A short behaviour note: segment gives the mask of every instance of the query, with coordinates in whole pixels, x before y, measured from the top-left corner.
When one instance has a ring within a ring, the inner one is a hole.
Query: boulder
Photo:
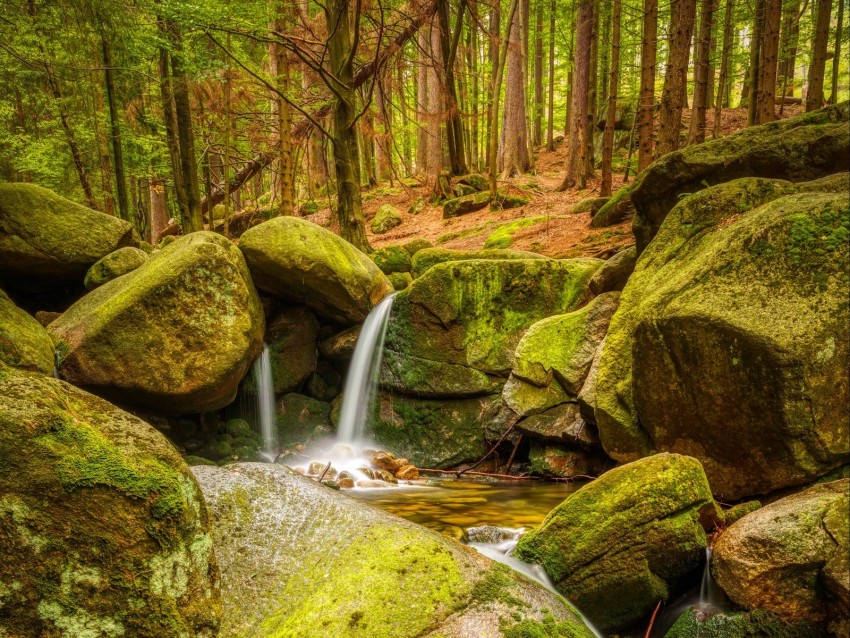
[[[321,356],[332,361],[345,362],[351,358],[361,331],[361,325],[356,325],[341,332],[326,338],[319,343],[319,352]]]
[[[335,234],[317,225],[298,218],[288,216],[275,218],[250,229],[241,236],[239,244],[257,287],[273,295],[306,305],[322,317],[346,325],[362,322],[374,306],[393,291],[392,285],[369,257]]]
[[[52,342],[47,332],[37,320],[16,306],[4,292],[0,289],[0,363],[16,368],[51,375],[54,368],[54,351]]]
[[[388,278],[392,285],[395,291],[405,290],[412,282],[413,278],[409,272],[400,272],[388,275]]]
[[[596,386],[598,375],[599,364],[605,343],[605,339],[603,339],[594,355],[594,357],[586,378],[578,395],[577,400],[581,416],[587,423],[596,425],[596,418],[595,414],[596,402]]]
[[[597,375],[595,416],[606,453],[624,463],[659,450],[690,454],[702,460],[715,493],[732,500],[809,482],[848,461],[847,416],[850,347],[846,327],[850,321],[846,296],[850,270],[847,175],[802,184],[752,177],[708,188],[683,200],[670,212],[657,237],[642,255],[622,294],[619,309],[610,324]]]
[[[532,440],[529,450],[529,466],[532,474],[549,478],[563,478],[594,477],[608,469],[614,464],[601,452],[578,448],[572,448],[561,445]]]
[[[485,176],[478,174],[468,174],[457,179],[457,183],[469,186],[478,192],[489,191],[489,184],[487,179]]]
[[[764,609],[775,613],[787,622],[829,623],[830,633],[835,636],[847,635],[850,624],[850,511],[850,480],[844,479],[832,483],[820,484],[767,505],[743,517],[723,532],[715,546],[712,570],[718,584],[736,604],[746,609]]]
[[[420,251],[427,248],[433,248],[433,243],[427,239],[423,238],[416,238],[402,245],[402,248],[407,251],[411,258]]]
[[[303,307],[293,307],[281,311],[269,324],[266,330],[265,338],[269,348],[274,390],[276,394],[295,391],[315,372],[317,364],[317,341],[319,330],[319,325],[313,313]]]
[[[634,270],[637,259],[637,249],[633,246],[617,253],[608,259],[604,263],[594,275],[590,282],[589,287],[593,294],[598,295],[612,291],[622,291],[626,283]]]
[[[562,404],[545,411],[523,419],[517,422],[516,429],[532,438],[552,443],[558,443],[594,449],[600,447],[599,437],[595,427],[588,425],[581,417],[578,404],[571,402]]]
[[[468,366],[441,362],[413,356],[403,356],[392,350],[385,350],[380,375],[380,382],[382,387],[422,398],[459,398],[479,396],[501,391],[504,380]]]
[[[86,274],[84,281],[84,286],[86,290],[90,291],[109,281],[136,269],[145,263],[148,258],[148,253],[138,248],[128,246],[119,249],[103,257],[90,267]]]
[[[47,189],[33,184],[17,183],[0,184],[0,277],[10,285],[23,289],[53,288],[60,284],[81,284],[87,270],[96,262],[113,251],[126,246],[138,246],[139,240],[131,225],[123,220],[90,209],[59,196]]]
[[[378,234],[383,234],[394,228],[402,223],[403,219],[401,212],[393,206],[389,204],[385,204],[379,207],[371,223],[370,227],[373,233]]]
[[[388,275],[395,273],[405,273],[411,270],[411,255],[405,247],[397,245],[393,245],[379,249],[372,253],[371,258],[381,271]]]
[[[218,573],[204,500],[192,475],[172,445],[148,424],[98,398],[51,377],[0,367],[0,545],[0,634],[7,636],[131,636],[135,637],[192,636],[212,638],[218,635],[221,607]]]
[[[277,636],[375,638],[412,638],[422,636],[501,638],[503,630],[522,622],[541,626],[550,617],[564,628],[560,635],[587,638],[594,636],[570,607],[554,594],[449,538],[356,501],[281,466],[266,464],[237,464],[225,468],[193,467],[213,515],[216,553],[221,569],[224,614],[220,638],[269,638]]]
[[[447,219],[471,213],[486,208],[490,202],[490,198],[489,191],[471,194],[448,200],[443,205],[443,219]]]
[[[417,251],[412,260],[412,273],[414,278],[419,277],[432,267],[438,264],[452,261],[483,260],[548,259],[540,254],[526,251],[508,250],[500,249],[469,251],[441,248],[428,248]]]
[[[314,436],[318,432],[330,432],[330,404],[309,397],[294,393],[290,393],[283,396],[278,402],[276,424],[278,435],[278,442],[284,447],[291,447],[299,443],[306,445]]]
[[[782,638],[820,638],[824,635],[819,626],[808,622],[789,624],[773,613],[763,610],[755,610],[751,612],[742,612],[738,611],[724,612],[704,611],[697,607],[688,610],[680,616],[663,638],[755,638],[759,637]]]
[[[48,327],[57,349],[57,368],[61,377],[79,386],[116,401],[147,408],[156,413],[188,413],[210,411],[223,407],[234,399],[239,382],[262,347],[264,327],[263,310],[240,251],[227,239],[214,233],[198,232],[181,238],[151,256],[143,266],[88,293]]]
[[[680,579],[699,566],[707,543],[705,529],[711,529],[722,515],[714,502],[702,467],[696,459],[673,454],[659,454],[609,471],[572,494],[549,514],[541,526],[522,537],[513,555],[524,561],[541,564],[558,589],[600,630],[609,631],[633,623],[651,611],[659,600],[667,600],[672,589]]]
[[[589,197],[580,201],[572,208],[571,213],[575,214],[590,213],[593,217],[611,198],[609,197]]]
[[[624,187],[619,190],[593,214],[590,226],[593,228],[603,228],[613,226],[624,222],[635,214],[635,208],[631,198],[631,194],[632,186]]]
[[[697,192],[709,186],[745,177],[763,177],[799,182],[814,180],[826,175],[850,170],[850,155],[846,152],[850,142],[850,103],[844,103],[763,125],[746,128],[732,135],[689,146],[663,156],[639,174],[630,190],[632,201],[637,212],[634,227],[638,253],[643,251],[658,231],[665,217],[683,195]]]

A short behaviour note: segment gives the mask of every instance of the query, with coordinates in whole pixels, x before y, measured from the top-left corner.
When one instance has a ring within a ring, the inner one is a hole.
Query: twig
[[[575,480],[581,479],[585,479],[594,480],[599,477],[581,474],[577,474],[569,477],[557,477],[550,480],[565,482],[571,482]]]
[[[663,601],[659,600],[655,608],[651,617],[650,622],[645,635],[645,638],[650,638],[652,630],[657,614]]]
[[[321,483],[331,466],[331,462],[329,461],[321,474],[318,479],[319,480],[317,481]]]
[[[509,473],[511,467],[515,457],[516,453],[521,442],[524,434],[520,433],[508,459],[505,471],[507,473]]]
[[[458,478],[464,474],[469,472],[480,465],[492,454],[493,454],[498,447],[512,430],[516,422],[515,420],[504,432],[498,441],[490,449],[490,450],[475,463],[467,469],[457,472]]]
[[[500,478],[515,480],[542,480],[541,477],[531,476],[520,476],[482,472],[467,471],[466,474],[473,476],[482,476]],[[455,475],[460,477],[459,472],[450,470],[443,470],[418,468],[419,472]]]

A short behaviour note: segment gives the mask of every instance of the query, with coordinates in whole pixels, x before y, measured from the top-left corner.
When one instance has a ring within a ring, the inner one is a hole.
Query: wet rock
[[[115,251],[103,257],[90,267],[85,275],[84,284],[85,289],[90,291],[107,282],[138,268],[146,262],[149,254],[138,248],[127,246]]]
[[[207,510],[198,485],[173,445],[146,423],[99,398],[49,376],[13,370],[0,364],[0,457],[2,461],[2,493],[0,497],[0,581],[3,585],[0,634],[11,636],[134,636],[152,638],[182,634],[207,638],[217,637],[221,608],[217,567],[208,525]]]
[[[354,488],[356,484],[354,478],[340,478],[338,482],[340,489],[350,489]]]
[[[307,391],[310,396],[321,401],[332,401],[340,392],[342,388],[342,379],[337,369],[325,361],[319,359],[316,370],[310,377],[307,384]]]
[[[465,530],[464,537],[465,542],[469,542],[495,544],[514,539],[517,535],[517,530],[513,529],[503,528],[490,525],[471,527]]]
[[[600,447],[599,437],[595,427],[587,424],[581,416],[578,404],[574,403],[565,403],[535,415],[520,420],[516,425],[516,429],[534,438],[550,442],[575,445],[591,449]]]
[[[52,375],[54,366],[54,353],[53,344],[48,334],[39,322],[23,310],[17,307],[4,292],[0,289],[0,365],[5,364],[15,368]]]
[[[400,469],[400,462],[392,453],[381,451],[379,451],[372,454],[368,457],[369,461],[372,465],[380,470],[387,470],[391,472],[394,472]]]
[[[309,307],[322,317],[344,325],[350,325],[362,322],[374,306],[393,290],[389,281],[369,257],[335,234],[319,226],[295,217],[278,217],[251,228],[242,235],[239,244],[257,287],[271,294],[287,300],[296,301]]]
[[[753,638],[759,636],[769,636],[773,638],[819,638],[824,634],[818,625],[811,623],[803,623],[789,624],[773,613],[763,610],[755,610],[751,612],[731,612],[709,613],[693,608],[682,614],[666,634],[664,638]]]
[[[317,364],[317,341],[319,325],[313,313],[303,307],[287,308],[276,315],[266,329],[265,340],[269,347],[274,393],[279,394],[295,391],[315,372]]]
[[[371,223],[370,227],[373,233],[379,234],[383,234],[399,225],[403,222],[403,218],[401,212],[390,204],[383,204],[377,211]]]
[[[405,290],[412,282],[412,275],[408,272],[401,273],[393,273],[387,276],[396,291]]]
[[[601,474],[613,466],[613,462],[600,451],[569,447],[535,440],[531,442],[529,453],[530,470],[532,474],[552,478],[594,477]]]
[[[703,469],[696,459],[672,454],[660,454],[610,470],[572,494],[549,514],[543,524],[520,539],[514,555],[524,561],[541,564],[560,592],[576,604],[596,627],[606,632],[625,626],[651,612],[658,600],[667,600],[672,584],[700,564],[707,541],[704,529],[710,529],[722,515],[713,500]]]
[[[635,268],[637,257],[637,249],[633,246],[617,253],[608,259],[594,274],[589,283],[589,288],[594,295],[600,295],[606,292],[617,291],[622,291]]]
[[[349,361],[353,353],[358,338],[360,334],[361,326],[358,325],[327,338],[320,342],[319,347],[319,352],[321,356],[332,361],[339,361],[344,362]]]
[[[277,414],[276,423],[279,444],[285,447],[291,447],[298,443],[306,444],[313,439],[318,429],[330,424],[330,412],[331,408],[329,404],[297,393],[290,393],[283,396],[277,403]]]
[[[438,264],[453,261],[478,260],[533,259],[548,259],[537,253],[525,251],[499,249],[470,251],[441,248],[427,248],[417,252],[412,261],[412,271],[414,278],[419,277],[432,267]]]
[[[399,469],[395,472],[395,478],[401,480],[419,480],[419,471],[415,466],[410,464],[406,464]]]

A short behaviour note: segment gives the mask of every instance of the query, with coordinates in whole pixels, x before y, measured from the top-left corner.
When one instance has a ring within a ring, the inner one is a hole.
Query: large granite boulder
[[[55,287],[67,283],[81,285],[87,270],[102,257],[124,246],[138,247],[139,240],[131,225],[123,220],[90,209],[59,196],[47,189],[32,184],[18,183],[0,184],[0,277],[9,285],[26,290]]]
[[[619,309],[612,320],[597,371],[595,416],[606,453],[624,463],[661,449],[700,458],[716,494],[732,499],[807,483],[850,459],[847,405],[850,400],[847,285],[850,280],[848,178],[845,174],[801,184],[751,177],[708,188],[681,201],[668,215],[656,238],[643,253],[620,299]]]
[[[714,501],[702,467],[696,459],[672,454],[659,454],[609,471],[572,494],[549,514],[541,526],[522,537],[513,555],[524,561],[541,564],[558,589],[598,628],[607,631],[628,625],[651,611],[659,600],[667,600],[673,587],[686,575],[699,566],[707,543],[705,532],[723,518]]]
[[[412,270],[414,277],[418,277],[425,273],[431,267],[438,264],[452,261],[485,260],[548,259],[541,254],[525,251],[502,249],[493,249],[469,251],[434,247],[420,250],[413,255]]]
[[[634,229],[639,254],[643,251],[658,231],[665,217],[683,195],[697,192],[709,186],[745,177],[764,177],[799,182],[812,180],[831,174],[850,170],[850,102],[843,103],[760,126],[746,128],[733,135],[690,146],[663,156],[639,174],[630,190],[631,200],[636,210]]]
[[[146,262],[149,254],[140,248],[125,246],[105,256],[92,265],[87,272],[84,281],[84,288],[89,291],[109,281],[136,269]]]
[[[296,391],[316,370],[318,357],[317,344],[319,325],[314,315],[306,307],[293,307],[282,310],[270,321],[266,330],[265,338],[270,351],[270,357],[273,385],[276,394]]]
[[[181,238],[151,256],[139,269],[104,284],[82,298],[48,327],[57,347],[58,372],[63,379],[120,403],[142,406],[158,413],[187,413],[208,411],[223,407],[234,399],[239,382],[261,349],[264,329],[263,310],[240,251],[227,239],[214,233],[198,232]]]
[[[174,447],[148,424],[98,398],[51,377],[0,367],[0,589],[0,636],[16,636],[180,638],[215,638],[222,613],[217,569],[204,501],[196,482]]]
[[[850,479],[818,485],[765,506],[743,517],[724,532],[715,546],[712,570],[718,584],[736,604],[746,609],[764,609],[775,613],[787,622],[828,623],[831,636],[846,636],[850,630]]]
[[[14,304],[4,292],[0,289],[0,362],[15,368],[48,374],[52,374],[54,367],[54,351],[52,342],[47,332],[37,320]]]
[[[533,628],[556,622],[562,634],[578,638],[592,638],[593,634],[563,600],[523,577],[444,536],[395,517],[322,486],[282,466],[266,464],[238,464],[220,468],[204,466],[193,467],[213,517],[216,554],[221,568],[222,593],[224,612],[220,638],[265,638],[288,636],[303,638],[410,638],[422,636],[450,638],[502,638],[502,632],[522,623]]]
[[[387,295],[393,292],[392,284],[369,257],[335,234],[317,225],[299,218],[286,216],[274,218],[250,229],[241,236],[239,244],[257,287],[273,295],[308,306],[323,318],[346,325],[362,322],[373,308]]]

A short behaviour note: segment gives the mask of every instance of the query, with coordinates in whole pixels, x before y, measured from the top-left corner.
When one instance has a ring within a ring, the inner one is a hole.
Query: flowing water
[[[261,452],[268,460],[273,461],[277,453],[277,435],[275,417],[275,400],[271,366],[270,352],[268,346],[264,344],[262,352],[253,365],[253,373],[256,387],[257,407],[257,412],[262,440],[262,447]]]
[[[383,344],[392,307],[394,295],[388,295],[371,312],[362,326],[349,367],[345,385],[339,423],[337,430],[337,441],[348,445],[363,443],[365,436],[365,428],[369,413],[377,388],[383,353]]]

